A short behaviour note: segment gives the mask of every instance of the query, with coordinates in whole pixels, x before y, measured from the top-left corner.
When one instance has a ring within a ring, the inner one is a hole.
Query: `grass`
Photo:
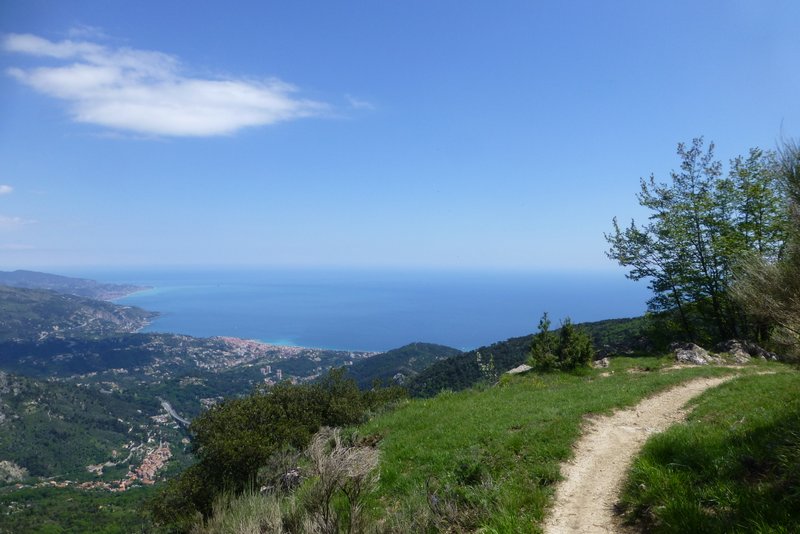
[[[360,428],[361,434],[381,436],[381,481],[372,509],[395,531],[434,532],[438,531],[537,532],[553,494],[555,484],[559,479],[559,464],[571,456],[571,446],[580,434],[582,419],[588,414],[609,412],[616,408],[633,405],[646,396],[693,377],[714,376],[736,372],[730,369],[709,367],[656,372],[667,360],[658,358],[616,358],[609,369],[588,371],[582,375],[553,374],[505,377],[497,387],[454,393],[443,393],[431,399],[409,401],[397,410],[378,417]]]
[[[688,421],[650,439],[633,466],[621,502],[628,521],[650,532],[794,532],[800,523],[800,372],[748,377],[731,382],[707,392],[695,401],[696,406]]]

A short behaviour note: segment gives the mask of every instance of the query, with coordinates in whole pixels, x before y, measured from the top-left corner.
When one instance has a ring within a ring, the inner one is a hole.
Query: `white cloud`
[[[33,250],[36,248],[32,245],[13,243],[0,243],[0,250],[9,251],[20,251]]]
[[[21,226],[33,223],[34,221],[16,216],[10,216],[0,215],[0,230],[4,230],[11,229]]]
[[[9,185],[6,185],[0,184],[0,195],[4,195],[9,194],[13,192],[13,187]]]
[[[174,57],[160,52],[121,48],[110,48],[93,42],[67,40],[55,42],[30,34],[9,34],[3,40],[2,46],[7,51],[56,60],[61,64],[27,68],[10,68],[6,72],[19,81],[44,94],[67,102],[74,120],[119,130],[151,135],[172,136],[209,136],[229,134],[248,126],[261,126],[326,113],[327,104],[297,97],[295,87],[276,79],[257,81],[237,79],[205,79],[183,75],[179,61]]]
[[[356,109],[373,110],[375,109],[375,105],[365,100],[360,99],[352,96],[353,95],[344,95],[347,101],[351,108]]]

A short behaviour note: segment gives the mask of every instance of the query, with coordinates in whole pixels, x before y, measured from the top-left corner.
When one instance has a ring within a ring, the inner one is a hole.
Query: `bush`
[[[152,502],[150,508],[156,522],[182,531],[187,523],[196,520],[197,514],[210,517],[215,499],[224,492],[236,495],[248,490],[254,490],[258,481],[268,478],[260,469],[274,463],[277,455],[288,448],[303,450],[309,443],[313,435],[323,426],[337,427],[351,425],[361,422],[369,410],[377,408],[379,403],[390,402],[402,395],[398,389],[382,394],[376,392],[362,393],[353,379],[345,379],[343,368],[331,372],[318,383],[298,385],[283,383],[269,390],[261,390],[245,398],[229,400],[211,409],[195,419],[190,429],[194,435],[193,451],[199,461],[176,479],[172,480]]]
[[[340,430],[324,427],[313,436],[304,457],[309,465],[303,472],[304,483],[294,494],[277,486],[263,495],[249,490],[238,497],[226,492],[214,502],[212,515],[206,520],[199,519],[191,530],[195,534],[224,534],[232,532],[245,534],[267,532],[279,534],[335,534],[341,532],[356,534],[374,531],[375,527],[365,515],[365,498],[376,488],[379,454],[376,448],[356,445],[354,439],[347,440],[342,437]]]
[[[590,336],[582,330],[576,329],[569,318],[564,319],[558,333],[549,331],[551,323],[546,312],[545,312],[540,320],[537,333],[534,337],[531,348],[529,361],[531,366],[540,371],[564,370],[569,371],[582,367],[588,366],[592,360],[595,352]]]

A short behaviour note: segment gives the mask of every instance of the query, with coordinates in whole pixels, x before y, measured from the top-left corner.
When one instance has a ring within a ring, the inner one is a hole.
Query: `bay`
[[[220,335],[256,339],[274,344],[349,350],[383,351],[417,341],[438,343],[466,350],[534,332],[541,313],[548,310],[554,325],[567,316],[577,322],[642,315],[649,293],[644,283],[627,280],[621,272],[592,272],[540,273],[344,270],[240,270],[138,270],[88,273],[99,281],[134,283],[154,288],[117,300],[119,304],[133,305],[162,313],[144,330],[150,332],[170,332],[204,337]]]

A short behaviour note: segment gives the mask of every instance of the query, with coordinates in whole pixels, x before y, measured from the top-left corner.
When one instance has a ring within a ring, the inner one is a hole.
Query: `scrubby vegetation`
[[[185,529],[197,520],[198,515],[208,517],[216,499],[226,492],[235,495],[255,489],[259,471],[288,449],[301,450],[308,445],[313,435],[322,427],[340,427],[363,422],[368,413],[404,396],[404,391],[398,388],[391,388],[362,392],[353,380],[344,378],[344,371],[340,369],[330,373],[324,380],[313,384],[293,385],[287,382],[244,398],[227,400],[192,421],[193,449],[198,461],[178,477],[170,482],[152,503],[152,513],[159,524]]]

